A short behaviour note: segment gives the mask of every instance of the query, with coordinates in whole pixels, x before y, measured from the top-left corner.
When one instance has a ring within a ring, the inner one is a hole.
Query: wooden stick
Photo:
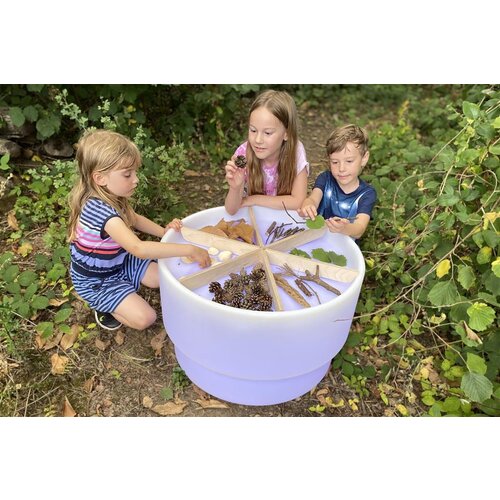
[[[283,289],[285,293],[302,306],[306,308],[310,308],[310,305],[299,292],[290,285],[283,276],[277,273],[273,274],[276,284]]]
[[[338,295],[341,295],[341,292],[337,289],[330,285],[324,281],[319,277],[319,266],[316,270],[316,271],[315,275],[313,275],[307,270],[305,271],[306,275],[307,276],[301,277],[302,280],[306,280],[311,281]]]
[[[220,250],[228,250],[235,254],[240,255],[256,250],[255,246],[244,242],[211,234],[203,231],[197,230],[185,226],[181,228],[181,235],[186,241],[207,247],[215,247]]]
[[[263,247],[263,243],[258,227],[253,209],[253,207],[249,207],[248,209],[249,219],[250,217],[250,222],[254,230],[254,231],[256,242],[259,247]]]
[[[287,264],[294,270],[304,272],[307,270],[314,273],[319,266],[319,274],[321,277],[331,279],[340,282],[348,283],[353,281],[358,275],[358,271],[353,269],[343,267],[328,263],[319,262],[290,254],[285,254],[271,249],[267,247],[266,252],[269,257],[271,264],[283,267]],[[293,237],[298,236],[303,233],[298,234]]]

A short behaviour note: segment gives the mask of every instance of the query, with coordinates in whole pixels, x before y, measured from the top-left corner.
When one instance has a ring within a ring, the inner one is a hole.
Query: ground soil
[[[228,416],[371,416],[388,414],[386,409],[377,393],[375,380],[369,388],[369,395],[362,398],[345,382],[339,370],[330,370],[320,383],[308,393],[292,401],[271,406],[247,406],[220,401],[206,393],[187,380],[182,388],[178,378],[174,380],[173,375],[177,362],[172,344],[167,335],[160,348],[154,341],[164,330],[160,313],[157,322],[143,333],[123,327],[117,334],[99,330],[79,342],[78,346],[63,352],[60,347],[44,350],[38,349],[33,342],[24,360],[9,359],[3,354],[5,364],[10,367],[4,381],[10,395],[10,404],[2,406],[5,415],[34,416],[72,414],[71,407],[78,416],[157,416],[162,413],[201,417]],[[187,214],[223,204],[226,189],[224,185],[224,167],[220,165],[213,168],[187,169],[182,193],[193,193],[183,199],[188,208]],[[311,166],[310,184],[325,166],[324,144],[335,117],[321,112],[301,109],[301,139],[305,146]],[[53,376],[50,372],[50,358],[55,352],[69,357],[69,362],[65,374]],[[92,322],[91,312],[83,303],[75,301],[76,323],[87,325]],[[161,309],[159,291],[145,290],[144,295],[158,311]],[[320,412],[312,410],[323,403],[329,397],[334,404],[343,401],[342,405],[328,405]],[[172,388],[172,397],[166,395]]]

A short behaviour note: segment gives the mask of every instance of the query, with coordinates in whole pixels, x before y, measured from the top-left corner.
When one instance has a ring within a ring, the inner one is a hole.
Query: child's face
[[[249,126],[248,141],[258,159],[262,160],[270,164],[278,162],[280,151],[283,141],[287,139],[287,133],[283,124],[268,110],[264,106],[254,110],[250,115]]]
[[[352,192],[358,187],[359,183],[358,178],[369,157],[369,152],[367,151],[362,157],[359,150],[355,144],[349,141],[343,151],[334,152],[329,155],[330,165],[330,169],[332,174],[344,192]]]
[[[105,186],[113,195],[120,197],[128,198],[132,196],[138,184],[137,168],[118,169],[120,168],[111,171],[105,174],[96,174],[95,181],[98,185]]]

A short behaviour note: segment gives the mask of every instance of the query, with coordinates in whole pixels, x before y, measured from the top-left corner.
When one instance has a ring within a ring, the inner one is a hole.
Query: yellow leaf
[[[429,369],[426,367],[422,367],[420,371],[421,378],[428,379],[429,375]]]
[[[435,324],[439,324],[443,322],[446,318],[446,314],[442,313],[438,316],[432,315],[429,319],[430,323]]]
[[[70,359],[64,356],[60,356],[56,353],[55,353],[50,357],[52,367],[51,368],[51,373],[54,375],[63,374],[65,370],[65,368],[69,360]]]
[[[486,230],[488,226],[488,222],[489,223],[493,224],[500,215],[500,212],[488,212],[483,215],[484,220],[483,225],[483,230]]]
[[[31,159],[33,161],[38,162],[42,162],[42,160],[39,156],[35,155],[33,155]]]
[[[17,253],[23,257],[25,257],[30,254],[33,250],[33,248],[32,244],[28,242],[25,242],[17,248]]]
[[[358,411],[359,408],[357,404],[355,404],[359,402],[360,401],[356,398],[352,399],[348,399],[348,403],[352,410],[354,411]]]
[[[228,405],[218,400],[214,399],[205,400],[201,399],[196,399],[195,402],[199,404],[202,408],[207,409],[227,409]]]
[[[49,299],[49,303],[51,306],[58,307],[63,304],[67,302],[70,299],[64,298],[66,299],[58,299],[52,298],[54,299]]]
[[[397,404],[396,407],[396,408],[400,413],[403,416],[408,416],[409,414],[408,410],[405,406],[401,404]]]
[[[449,259],[443,259],[439,264],[436,269],[436,274],[438,278],[440,278],[446,275],[449,271],[451,267],[451,263]]]
[[[341,407],[343,407],[345,404],[344,400],[342,398],[338,401],[340,402],[335,403],[332,397],[329,396],[325,398],[325,403],[330,407],[336,408]]]

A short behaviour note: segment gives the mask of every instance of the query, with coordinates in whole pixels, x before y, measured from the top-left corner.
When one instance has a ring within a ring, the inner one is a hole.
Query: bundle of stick
[[[287,237],[297,233],[306,230],[302,227],[296,227],[285,229],[286,226],[292,225],[292,223],[283,223],[278,226],[275,220],[269,227],[266,232],[267,237],[265,243],[265,244],[269,243],[273,243],[273,242]],[[268,240],[271,238],[271,241]]]

